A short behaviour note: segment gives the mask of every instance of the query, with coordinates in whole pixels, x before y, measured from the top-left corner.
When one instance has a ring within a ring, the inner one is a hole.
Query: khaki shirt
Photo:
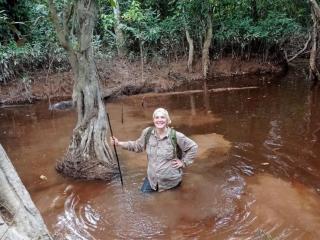
[[[130,151],[139,152],[146,150],[147,153],[148,163],[147,175],[151,186],[154,190],[163,191],[172,188],[176,186],[181,182],[182,178],[182,168],[173,168],[171,160],[175,159],[174,152],[174,147],[169,136],[171,128],[167,128],[166,135],[161,139],[159,139],[155,132],[155,128],[152,131],[145,150],[145,137],[149,128],[145,128],[142,132],[141,136],[135,141],[124,142],[123,148]],[[177,143],[182,151],[182,160],[184,167],[190,165],[193,161],[194,157],[195,158],[198,146],[195,142],[180,132],[176,131]]]

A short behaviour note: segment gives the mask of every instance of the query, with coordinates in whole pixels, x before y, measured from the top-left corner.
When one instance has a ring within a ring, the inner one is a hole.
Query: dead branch
[[[309,36],[303,48],[299,51],[293,56],[289,59],[288,58],[287,62],[291,62],[292,61],[296,58],[306,50],[311,40],[311,38],[312,38],[310,33],[309,32]]]

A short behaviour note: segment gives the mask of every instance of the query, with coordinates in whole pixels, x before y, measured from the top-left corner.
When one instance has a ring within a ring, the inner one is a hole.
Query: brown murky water
[[[146,154],[137,154],[119,150],[125,187],[122,191],[119,178],[108,183],[100,182],[87,182],[64,178],[56,173],[54,169],[55,161],[65,152],[75,121],[75,115],[73,111],[49,112],[44,102],[31,106],[0,108],[0,140],[3,145],[51,231],[57,239],[241,239],[320,239],[320,92],[311,92],[302,74],[292,72],[285,77],[252,79],[252,83],[259,84],[259,89],[210,94],[209,98],[205,99],[202,94],[167,96],[129,97],[106,105],[111,115],[114,134],[123,140],[137,138],[143,128],[151,124],[151,114],[155,107],[162,106],[169,109],[175,128],[196,140],[200,147],[198,157],[195,162],[185,173],[182,186],[176,190],[152,194],[142,194],[139,189],[146,173]],[[213,86],[235,86],[248,84],[248,79],[230,79],[230,81],[218,82]],[[39,175],[45,175],[48,180],[41,180]],[[124,123],[120,123],[123,108]]]

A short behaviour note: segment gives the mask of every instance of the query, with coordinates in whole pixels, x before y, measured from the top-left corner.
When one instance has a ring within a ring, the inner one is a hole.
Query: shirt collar
[[[170,129],[172,128],[168,127],[166,129],[166,133],[165,137],[169,137]],[[156,136],[156,129],[154,126],[153,129],[151,133],[155,136]]]

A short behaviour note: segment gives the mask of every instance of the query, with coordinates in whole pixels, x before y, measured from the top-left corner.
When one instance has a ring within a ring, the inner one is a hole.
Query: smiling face
[[[165,115],[159,112],[160,113],[155,114],[154,118],[153,119],[154,124],[157,129],[162,129],[166,128],[166,127],[168,123],[168,121]]]

